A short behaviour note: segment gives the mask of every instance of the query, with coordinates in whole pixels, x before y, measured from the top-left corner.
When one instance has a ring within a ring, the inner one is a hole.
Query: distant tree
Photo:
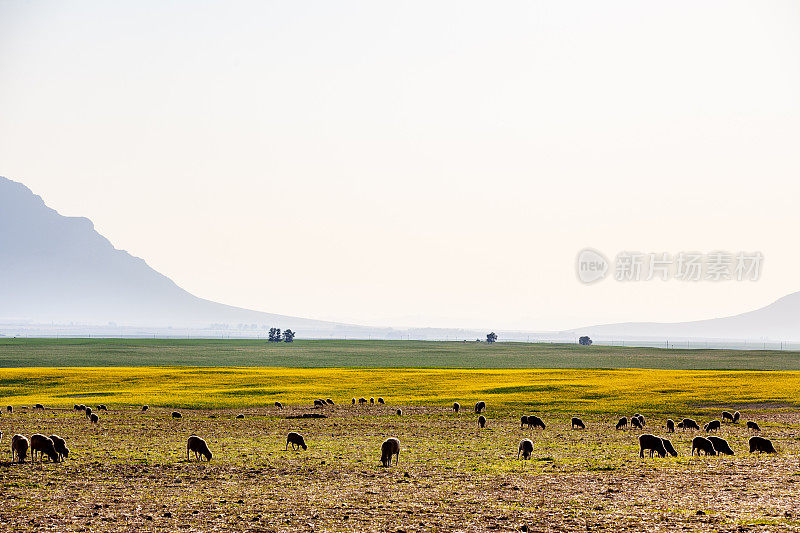
[[[492,343],[496,342],[497,338],[497,336],[494,332],[490,332],[492,333],[487,334],[486,338],[486,342],[488,343]]]
[[[581,336],[579,339],[579,344],[585,346],[589,346],[592,344],[592,340],[587,336]]]
[[[268,338],[269,342],[280,342],[281,338],[280,337],[279,329],[273,327],[271,329],[270,327],[268,334]]]
[[[287,343],[292,343],[295,336],[295,332],[294,332],[290,329],[286,329],[283,334],[283,341]]]

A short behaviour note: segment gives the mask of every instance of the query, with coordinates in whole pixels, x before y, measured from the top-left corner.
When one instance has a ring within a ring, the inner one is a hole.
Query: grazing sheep
[[[83,404],[79,404],[79,409],[77,410],[84,411],[86,410],[86,406]]]
[[[319,399],[315,399],[314,402],[314,407],[325,407],[326,403],[323,400]]]
[[[678,428],[683,429],[684,427],[684,425],[682,421],[680,422],[675,426]]]
[[[725,439],[719,437],[713,436],[709,436],[708,438],[712,443],[716,452],[719,454],[730,455],[734,455],[734,453]]]
[[[640,421],[641,427],[644,427],[646,425],[644,416],[640,414],[633,415]]]
[[[69,456],[69,450],[66,445],[66,441],[58,435],[52,435],[48,437],[53,441],[54,447],[60,458],[62,460]]]
[[[728,422],[732,423],[734,422],[734,418],[733,414],[728,411],[723,411],[722,414],[722,419],[723,423]]]
[[[398,416],[402,416],[402,410],[397,408],[396,413]]]
[[[739,411],[735,411],[733,415],[734,423],[738,423],[739,419],[740,419],[740,415]]]
[[[97,424],[99,421],[99,417],[96,413],[92,413],[90,416],[90,419],[91,423]]]
[[[630,418],[630,423],[632,428],[635,428],[642,429],[643,427],[639,418],[635,416]]]
[[[545,429],[545,425],[542,419],[535,415],[529,415],[528,417],[528,421],[529,427]]]
[[[693,429],[700,430],[700,428],[698,424],[692,419],[688,418],[684,418],[682,422],[682,426],[681,426],[684,430],[687,429]]]
[[[73,409],[75,411],[81,410],[80,406],[78,404],[74,404]]]
[[[616,430],[619,430],[628,426],[628,421],[627,417],[621,417],[617,423],[615,427]]]
[[[671,456],[676,457],[678,454],[674,447],[669,439],[661,438],[662,441],[665,449]]]
[[[754,436],[749,439],[749,450],[751,454],[755,451],[767,453],[777,453],[773,446],[770,440],[762,437]]]
[[[518,460],[521,454],[523,460],[529,460],[531,457],[533,449],[533,442],[529,439],[524,439],[519,443],[518,454]]]
[[[10,405],[9,404],[6,408],[7,412],[9,413],[13,412],[13,407]]]
[[[356,403],[356,398],[352,398],[352,405],[355,405]]]
[[[458,402],[454,402],[453,405],[453,409],[455,413],[458,413],[460,409],[460,405]]]
[[[287,436],[286,446],[285,449],[288,449],[288,445],[291,443],[294,451],[302,447],[303,450],[307,450],[307,446],[304,440],[303,436],[296,432],[289,432]]]
[[[675,424],[673,420],[671,419],[667,419],[666,424],[667,432],[670,433],[674,433],[675,429]]]
[[[190,451],[194,452],[197,460],[201,461],[204,456],[208,462],[211,460],[213,456],[209,449],[205,440],[197,436],[193,435],[187,439],[187,461],[189,461],[189,455]]]
[[[527,423],[528,425],[528,417],[525,415],[524,414],[521,418],[521,428],[522,430]]]
[[[85,416],[86,418],[90,418],[92,413],[92,411],[91,407],[85,407],[84,410]]]
[[[324,401],[328,404],[331,405],[335,405],[334,401],[330,398],[328,398]]]
[[[97,411],[108,411],[108,409],[106,405],[104,404],[99,404],[97,407]]]
[[[700,452],[703,451],[707,455],[717,455],[716,451],[712,442],[708,439],[701,436],[697,436],[693,438],[692,445],[692,456],[697,451],[698,458],[700,456]]]
[[[482,415],[478,417],[478,423],[480,428],[484,428],[486,423],[486,417]]]
[[[30,439],[30,447],[32,454],[32,460],[36,459],[37,452],[39,452],[39,459],[42,463],[44,453],[48,455],[52,462],[58,462],[59,458],[59,455],[55,449],[53,441],[44,435],[40,434],[33,434]]]
[[[751,429],[755,431],[760,431],[760,427],[759,426],[756,422],[752,421],[747,421],[746,425],[747,429]]]
[[[149,408],[149,406],[148,405],[144,405],[141,407],[141,411],[144,412],[148,410]]]
[[[399,463],[400,444],[398,438],[389,438],[382,443],[381,448],[381,462],[384,467],[390,467],[392,456],[395,455],[396,457],[395,465]]]
[[[574,417],[571,420],[571,425],[573,429],[577,428],[581,429],[585,429],[585,424],[580,418]]]
[[[364,405],[367,403],[367,399],[364,397],[360,397],[358,400],[359,405]]]
[[[175,419],[179,419],[182,418],[182,414],[180,412],[174,411],[171,414],[171,418]]]
[[[651,434],[643,434],[639,436],[640,452],[640,457],[644,458],[645,449],[649,451],[649,457],[653,457],[654,452],[658,454],[662,458],[666,456],[667,451],[661,438]],[[639,420],[635,416],[634,419]]]
[[[383,398],[382,397],[378,397],[377,402],[379,404],[385,404],[385,402]]]
[[[483,401],[477,401],[475,405],[475,412],[476,414],[485,411],[486,407],[486,403]]]
[[[369,400],[371,405],[374,405],[375,404],[375,400],[374,397],[370,397],[370,399]]]
[[[721,428],[721,422],[718,420],[712,420],[704,426],[704,430],[707,432],[718,430]]]
[[[277,401],[275,403],[274,401],[274,406],[279,409],[283,409],[283,406],[281,402]]]
[[[33,409],[36,410],[43,410],[45,409],[43,405],[39,403],[38,403],[34,405]]]
[[[12,463],[15,457],[17,458],[19,463],[24,463],[27,456],[28,451],[29,447],[29,442],[27,438],[20,434],[17,434],[12,437],[11,443],[12,457]]]
[[[239,414],[234,418],[239,419],[244,419],[244,414]]]

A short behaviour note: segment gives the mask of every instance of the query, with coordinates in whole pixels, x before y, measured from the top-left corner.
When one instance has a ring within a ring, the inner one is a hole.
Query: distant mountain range
[[[170,279],[151,268],[144,260],[117,249],[104,237],[97,232],[89,219],[80,217],[65,217],[45,205],[44,201],[22,184],[0,176],[0,280],[2,287],[0,298],[0,320],[25,320],[41,323],[58,322],[62,323],[103,324],[110,322],[138,326],[207,327],[213,323],[274,325],[283,328],[337,330],[338,324],[259,312],[217,303],[194,296],[181,288]]]
[[[718,339],[755,339],[800,340],[800,292],[795,292],[779,299],[766,307],[734,316],[689,322],[669,323],[637,322],[590,326],[576,330],[583,334],[608,337],[615,336],[619,338],[695,338]]]
[[[210,329],[212,324],[252,324],[300,330],[308,337],[437,338],[467,339],[484,338],[487,331],[427,328],[416,330],[365,327],[272,314],[225,305],[196,297],[150,267],[144,260],[117,249],[104,237],[97,232],[89,219],[63,216],[45,205],[44,201],[21,183],[0,177],[0,323],[46,323],[104,325],[109,323],[151,329],[168,327]],[[688,338],[800,340],[800,291],[784,297],[764,308],[730,317],[683,323],[626,323],[590,326],[562,332],[500,332],[500,339],[524,340],[528,337],[572,340],[578,335],[624,338]]]

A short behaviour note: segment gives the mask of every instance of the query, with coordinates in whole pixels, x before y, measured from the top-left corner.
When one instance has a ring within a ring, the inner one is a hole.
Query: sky
[[[392,2],[4,1],[0,1],[0,174],[25,184],[63,215],[90,217],[99,232],[197,296],[261,311],[371,325],[549,330],[620,321],[679,321],[730,315],[756,308],[800,289],[800,249],[793,238],[800,221],[800,4],[794,1],[556,2]],[[668,253],[717,251],[759,253],[764,257],[757,281],[616,281],[614,260],[619,252]],[[587,285],[576,276],[576,256],[587,246],[608,257],[612,271],[606,279]]]

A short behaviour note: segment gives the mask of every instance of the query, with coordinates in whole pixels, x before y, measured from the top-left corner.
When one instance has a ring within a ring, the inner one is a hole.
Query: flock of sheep
[[[38,433],[31,436],[30,440],[21,434],[15,434],[11,439],[12,461],[24,462],[30,449],[34,461],[39,454],[40,463],[46,454],[52,462],[59,462],[70,455],[64,439],[57,435],[46,436]],[[735,455],[726,439],[710,435],[706,437],[696,436],[692,439],[691,454],[720,455]],[[644,458],[646,451],[651,458],[655,453],[662,457],[679,455],[669,439],[650,434],[641,434],[639,438],[639,456]],[[190,458],[190,453],[194,453],[197,460],[211,460],[213,455],[204,439],[194,435],[188,437],[186,448],[187,462]],[[381,446],[381,462],[384,467],[390,467],[393,457],[397,465],[399,461],[400,445],[398,438],[385,439]],[[713,420],[704,425],[704,431],[708,433],[719,430],[723,423],[737,424],[740,419],[740,412],[722,411],[722,420]],[[777,453],[770,440],[759,436],[752,436],[749,440],[749,452]],[[691,418],[685,418],[677,424],[671,419],[666,420],[666,433],[674,433],[676,428],[683,430],[700,430],[699,424]],[[623,417],[616,423],[615,430],[625,429],[630,423],[631,428],[644,429],[646,422],[643,415],[636,413],[630,419]],[[302,435],[293,431],[287,434],[285,450],[290,444],[294,450],[309,448]],[[536,415],[521,416],[521,427],[545,429],[545,422]],[[526,438],[519,442],[517,458],[530,459],[533,451],[533,441]],[[99,415],[86,405],[76,404],[73,408],[94,423],[99,423]],[[477,401],[474,407],[480,428],[485,428],[487,421],[485,415],[486,405],[485,401]],[[376,404],[375,398],[352,398],[352,405]],[[314,400],[314,408],[336,405],[331,398]],[[580,418],[574,417],[570,420],[572,429],[584,430],[586,426]],[[758,424],[748,420],[747,429],[760,431]],[[457,414],[461,409],[460,404],[454,401],[452,408]],[[96,411],[108,411],[107,405],[99,404]],[[177,419],[182,417],[181,412],[173,411],[170,416]],[[44,405],[36,404],[33,410],[44,410]],[[377,403],[385,406],[384,398],[378,396]],[[273,404],[279,409],[283,409],[283,405],[277,401]],[[14,408],[8,405],[7,412],[12,413]],[[145,405],[140,410],[147,411],[149,406]],[[395,414],[402,415],[402,411],[398,409]],[[244,418],[240,413],[236,418]]]

